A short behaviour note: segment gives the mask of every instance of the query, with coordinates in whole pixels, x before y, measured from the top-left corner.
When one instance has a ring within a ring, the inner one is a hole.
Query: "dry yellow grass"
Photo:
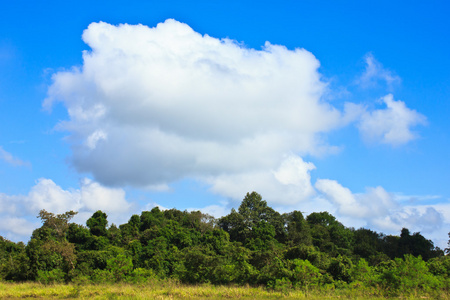
[[[291,290],[283,292],[272,291],[261,287],[235,286],[193,285],[182,285],[172,281],[159,281],[146,284],[108,284],[96,285],[92,284],[80,285],[67,284],[43,285],[36,283],[0,283],[0,299],[25,299],[29,298],[40,299],[152,299],[158,299],[162,300],[169,299],[384,299],[374,294],[361,291],[339,290],[319,290],[307,293],[299,290]],[[408,299],[421,299],[432,298],[422,295],[406,297]],[[447,295],[443,294],[441,299],[449,299]],[[404,300],[405,297],[398,297]]]

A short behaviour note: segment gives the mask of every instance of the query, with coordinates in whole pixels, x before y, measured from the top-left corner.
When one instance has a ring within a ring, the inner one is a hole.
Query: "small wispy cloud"
[[[4,148],[0,146],[0,160],[2,160],[9,164],[10,164],[14,166],[23,166],[30,167],[31,165],[31,163],[26,161],[24,161],[16,157],[15,157],[10,153],[3,149]]]
[[[395,84],[399,84],[402,79],[390,70],[386,69],[380,62],[376,60],[372,53],[368,53],[364,58],[366,65],[365,70],[361,76],[356,80],[356,84],[360,85],[363,88],[370,88],[378,86],[382,84],[386,84],[387,88],[391,90]]]

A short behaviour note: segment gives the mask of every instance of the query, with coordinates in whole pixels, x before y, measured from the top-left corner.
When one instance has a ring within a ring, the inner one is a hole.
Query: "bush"
[[[358,261],[358,263],[353,266],[350,272],[352,280],[353,281],[357,281],[362,283],[367,286],[369,286],[373,285],[376,281],[375,273],[374,272],[373,268],[369,266],[368,262],[364,259],[363,258]]]
[[[430,259],[427,263],[428,267],[431,273],[436,276],[440,276],[444,278],[450,278],[450,256],[449,255]]]
[[[91,281],[94,283],[102,284],[103,283],[111,283],[115,282],[115,278],[112,272],[108,270],[104,270],[96,269],[93,272],[92,276],[91,274]]]
[[[274,291],[279,292],[286,294],[288,294],[292,288],[292,283],[288,278],[282,277],[284,278],[269,281],[267,284],[267,287],[274,290]]]
[[[149,281],[153,280],[157,278],[153,270],[141,268],[136,268],[138,269],[134,269],[128,276],[127,275],[125,281],[129,283],[135,283],[133,284],[140,283],[145,283]]]
[[[86,274],[78,273],[80,274],[76,274],[72,279],[71,282],[76,285],[86,285],[90,283],[91,283],[91,277],[88,275],[84,275]]]
[[[439,280],[439,278],[430,273],[426,263],[421,257],[415,257],[412,255],[405,255],[403,259],[396,258],[391,266],[384,269],[380,275],[379,280],[380,285],[389,291],[395,294],[402,293],[411,293],[417,290],[422,290],[426,292],[430,292],[436,289],[444,288],[443,282]]]
[[[336,258],[332,258],[331,262],[327,270],[330,275],[334,277],[332,278],[337,281],[342,281],[347,282],[347,283],[351,281],[351,272],[352,266],[353,268],[352,262],[348,257],[344,256],[339,256]]]
[[[307,288],[312,285],[317,285],[321,282],[322,276],[319,269],[311,264],[308,260],[296,259],[292,261],[293,266],[291,267],[293,272],[292,273],[291,280],[294,285],[298,287]]]
[[[130,274],[133,268],[132,259],[123,254],[122,254],[117,255],[117,256],[107,260],[107,270],[109,270],[114,277],[116,282],[118,282],[124,280],[127,275]]]
[[[37,270],[37,276],[36,280],[40,283],[44,284],[61,283],[65,281],[65,273],[60,269],[54,269],[50,271]]]

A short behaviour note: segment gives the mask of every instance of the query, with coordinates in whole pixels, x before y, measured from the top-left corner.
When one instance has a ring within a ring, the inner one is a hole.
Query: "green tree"
[[[117,246],[121,245],[122,239],[122,235],[120,230],[115,224],[111,224],[107,231],[107,236],[110,244],[116,246]]]
[[[154,207],[151,211],[144,211],[141,213],[140,220],[140,231],[142,232],[153,227],[160,227],[163,225],[164,219],[165,218],[163,213],[162,213],[158,207]]]
[[[126,280],[126,276],[130,275],[133,269],[133,266],[132,259],[124,254],[118,254],[118,255],[111,258],[107,260],[107,270],[112,273],[116,281],[117,282]]]
[[[276,279],[289,278],[292,272],[289,269],[287,261],[283,258],[283,249],[273,247],[275,248],[270,249],[257,251],[252,253],[252,257],[250,262],[258,272],[257,276],[255,276],[253,283],[262,284],[266,285],[270,283],[273,284]]]
[[[89,229],[91,234],[97,236],[106,236],[107,234],[107,227],[108,223],[107,218],[107,214],[101,211],[102,210],[97,210],[87,221],[86,224]]]
[[[217,228],[214,229],[206,232],[202,235],[201,240],[201,244],[207,245],[214,251],[219,255],[225,255],[227,252],[231,244],[230,243],[230,238],[229,234],[225,231],[221,229]]]
[[[399,244],[400,236],[387,235],[382,238],[382,251],[391,259],[393,259],[397,257],[402,257],[402,250],[401,252],[399,248]]]
[[[26,247],[26,251],[30,264],[30,277],[34,279],[40,274],[47,276],[43,273],[38,273],[38,271],[44,271],[49,272],[55,269],[61,269],[66,275],[75,268],[76,262],[75,245],[67,240],[67,235],[69,227],[69,222],[71,218],[76,215],[76,212],[71,211],[61,214],[56,215],[42,209],[37,217],[41,219],[43,226],[35,230],[34,229],[31,239]],[[54,274],[60,274],[60,271],[55,271]]]
[[[254,251],[258,251],[265,250],[272,248],[278,242],[275,238],[275,229],[272,225],[265,221],[261,220],[256,224],[253,227],[251,231],[251,237],[247,239],[246,243],[246,247]]]
[[[308,289],[311,286],[315,286],[319,284],[322,279],[322,275],[319,269],[313,265],[307,260],[296,259],[292,261],[291,270],[292,268],[292,275],[290,276],[290,280],[295,286]]]
[[[286,229],[286,243],[292,246],[300,244],[308,245],[312,245],[312,239],[309,226],[305,219],[304,220],[303,214],[299,211],[294,211],[290,213],[284,214],[283,213],[283,217]]]
[[[450,256],[446,254],[446,256],[437,257],[433,258],[428,261],[427,260],[427,265],[430,271],[433,275],[442,277],[445,281],[445,279],[448,280],[450,279]]]
[[[73,223],[72,222],[69,226],[67,234],[67,240],[71,243],[75,244],[75,247],[77,251],[86,250],[91,249],[91,245],[93,237],[89,229],[81,225]]]
[[[0,236],[0,281],[5,280],[22,281],[27,279],[28,273],[28,258],[25,251],[25,246],[22,242],[16,243],[7,240]]]
[[[93,271],[97,269],[102,270],[106,269],[107,261],[112,255],[105,250],[88,250],[86,251],[82,251],[77,254],[77,267],[76,265],[77,270],[83,274],[87,275],[91,275]]]
[[[220,228],[227,232],[230,236],[230,240],[234,241],[238,241],[244,243],[246,238],[245,234],[247,233],[244,223],[244,217],[240,214],[232,207],[230,214],[219,219],[218,223]]]
[[[174,208],[172,209],[164,210],[163,213],[164,217],[167,221],[170,220],[177,221],[175,222],[181,223],[186,213],[187,212],[183,212]]]
[[[354,244],[353,237],[353,233],[351,229],[347,228],[342,224],[336,220],[336,218],[327,212],[321,212],[319,213],[312,213],[307,217],[307,221],[310,225],[313,244],[318,247],[323,251],[337,255],[350,255]]]
[[[238,241],[245,244],[251,240],[255,240],[256,238],[254,228],[262,226],[260,222],[262,221],[267,223],[272,226],[275,232],[275,238],[280,241],[284,239],[285,233],[283,219],[280,214],[267,205],[267,201],[262,200],[262,196],[255,192],[247,193],[247,194],[241,203],[237,213],[233,208],[230,214],[220,219],[218,223],[221,228],[229,233],[231,241]]]
[[[436,277],[431,274],[425,261],[423,261],[421,257],[414,257],[413,255],[407,254],[404,259],[396,258],[388,267],[383,269],[379,279],[380,284],[387,290],[391,290],[394,294],[401,293],[414,293],[414,291],[419,290],[431,291],[442,287],[442,282]]]
[[[382,251],[382,235],[378,234],[378,233],[368,229],[360,228],[354,232],[354,243],[353,253],[363,258],[368,259],[372,257],[376,257],[379,252]]]
[[[290,260],[299,259],[303,260],[307,260],[316,267],[320,269],[325,273],[330,264],[330,258],[328,254],[324,252],[319,251],[316,247],[312,246],[302,245],[298,245],[287,249],[285,253],[285,258]]]
[[[215,224],[215,219],[211,216],[207,214],[205,214],[200,211],[190,211],[192,212],[187,212],[184,216],[181,222],[182,226],[191,229],[193,229],[202,233],[213,229]]]
[[[354,264],[350,272],[352,280],[360,282],[366,285],[366,286],[370,286],[374,284],[375,282],[375,274],[373,268],[369,266],[368,262],[363,258],[360,258],[356,264]]]
[[[349,257],[339,255],[338,257],[334,258],[332,258],[329,266],[327,270],[329,274],[333,277],[334,280],[340,280],[348,283],[349,282],[351,281],[351,272],[353,265],[352,261],[348,258]]]
[[[214,270],[219,263],[219,259],[212,250],[205,246],[196,246],[183,249],[180,253],[180,262],[177,266],[174,271],[174,275],[180,279],[184,282],[193,283],[200,283],[211,282],[212,279],[214,279],[212,275]]]
[[[139,216],[135,214],[136,215],[132,215],[128,222],[128,223],[120,225],[119,227],[122,239],[122,243],[126,245],[127,244],[131,241],[135,239],[138,239],[139,235],[140,223],[140,218]]]
[[[40,218],[43,224],[41,228],[37,229],[33,232],[32,238],[38,238],[43,239],[48,238],[52,238],[60,241],[66,239],[66,234],[69,227],[69,222],[78,212],[71,211],[56,215],[47,211],[43,209],[39,213],[38,218]]]
[[[424,237],[418,232],[411,235],[408,229],[403,228],[401,232],[400,238],[398,241],[398,252],[396,257],[401,257],[407,254],[411,254],[415,256],[420,256],[426,261],[432,257],[436,257],[442,255],[442,253],[440,249],[434,247],[433,241],[428,240]]]
[[[252,228],[261,221],[265,221],[274,227],[276,235],[283,235],[284,231],[284,227],[283,220],[280,214],[272,208],[268,206],[266,201],[262,200],[262,196],[255,192],[247,193],[247,194],[239,207],[238,211],[241,216],[243,216],[243,222],[246,229],[250,229]]]

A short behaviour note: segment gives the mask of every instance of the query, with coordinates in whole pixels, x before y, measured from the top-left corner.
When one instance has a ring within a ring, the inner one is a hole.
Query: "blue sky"
[[[300,210],[307,213],[328,210],[347,226],[364,227],[390,234],[398,234],[402,226],[420,232],[442,247],[446,246],[450,224],[449,150],[450,74],[449,4],[444,1],[283,1],[276,3],[272,1],[49,1],[40,2],[20,1],[2,1],[0,12],[0,200],[0,235],[15,241],[26,241],[39,223],[35,216],[41,207],[57,213],[72,209],[79,211],[76,221],[82,223],[97,209],[107,211],[110,222],[122,224],[133,214],[157,205],[167,208],[200,209],[217,217],[228,213],[231,207],[237,207],[246,192],[257,191],[273,207],[282,212]]]

